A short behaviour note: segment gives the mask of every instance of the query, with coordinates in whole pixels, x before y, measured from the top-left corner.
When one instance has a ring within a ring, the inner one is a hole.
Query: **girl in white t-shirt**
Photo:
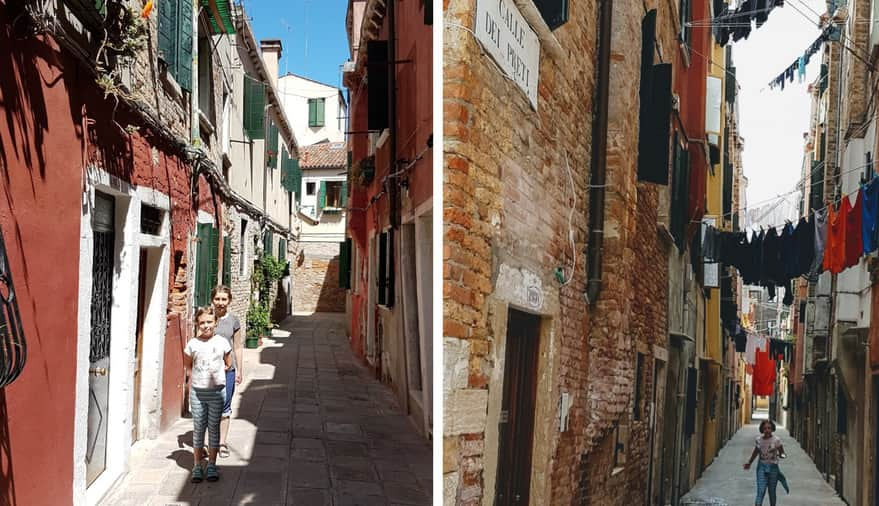
[[[184,349],[184,363],[186,367],[191,368],[190,409],[193,419],[193,447],[194,465],[192,473],[192,481],[197,483],[205,479],[216,482],[219,478],[216,461],[220,443],[220,420],[225,398],[226,368],[231,367],[231,347],[228,340],[215,334],[216,321],[212,307],[200,307],[196,312],[197,337],[188,341]],[[208,457],[209,463],[204,471],[201,466],[204,438],[206,428],[209,436]]]

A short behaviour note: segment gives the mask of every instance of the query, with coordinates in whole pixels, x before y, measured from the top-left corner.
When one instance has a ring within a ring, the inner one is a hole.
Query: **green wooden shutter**
[[[264,126],[265,116],[264,112],[265,102],[265,88],[262,82],[257,81],[245,74],[244,85],[244,128],[250,139],[263,139],[265,136]]]
[[[290,191],[294,192],[296,195],[297,202],[301,202],[301,196],[302,194],[301,189],[302,177],[302,173],[298,158],[292,158],[291,161],[291,175],[292,183]]]
[[[317,126],[316,99],[308,99],[308,121],[309,127],[313,127]]]
[[[273,169],[277,168],[278,152],[279,143],[278,139],[279,135],[277,126],[270,120],[268,133],[269,137],[266,142],[267,150],[266,159],[266,163],[269,168]]]
[[[231,273],[232,269],[231,258],[231,241],[230,236],[226,235],[223,242],[223,285],[230,287],[231,285]]]
[[[318,209],[324,209],[326,206],[326,181],[320,181],[319,191],[318,196]]]
[[[210,254],[211,224],[197,224],[197,231],[196,267],[195,286],[195,306],[200,307],[208,304],[209,296]]]
[[[210,232],[210,252],[209,267],[210,265],[207,293],[207,304],[211,304],[210,293],[218,284],[219,262],[219,230],[215,228],[211,227]]]
[[[341,208],[345,208],[347,203],[347,181],[343,181],[341,186],[340,197],[340,206]]]
[[[316,115],[317,126],[322,127],[325,125],[325,100],[326,99],[322,98],[317,100],[316,105],[317,108]]]
[[[381,305],[387,305],[386,295],[387,277],[386,279],[387,253],[387,233],[381,233],[379,236],[379,254],[377,284],[378,282],[378,303]]]
[[[390,228],[388,232],[388,238],[387,255],[388,259],[387,274],[387,299],[385,305],[389,308],[393,307],[395,302],[395,249],[394,245],[395,239],[395,232],[393,228]]]
[[[269,256],[273,254],[273,234],[271,230],[267,230],[264,236],[264,242],[263,246],[264,250],[264,254]]]
[[[348,238],[340,245],[339,272],[339,276],[338,274],[340,288],[344,288],[349,289],[351,286],[350,278],[351,268],[351,258],[352,242],[350,238]]]
[[[165,63],[170,72],[174,73],[177,66],[177,53],[176,48],[177,38],[178,0],[164,0],[159,3],[158,8],[159,25],[158,30],[158,44],[159,56]]]
[[[286,240],[282,238],[282,239],[279,240],[279,247],[277,257],[279,260],[284,261],[286,258],[286,251],[287,245]]]
[[[180,0],[178,3],[179,7],[178,12],[177,39],[177,64],[174,76],[180,87],[188,91],[192,90],[193,29],[192,23],[193,5],[192,1]]]

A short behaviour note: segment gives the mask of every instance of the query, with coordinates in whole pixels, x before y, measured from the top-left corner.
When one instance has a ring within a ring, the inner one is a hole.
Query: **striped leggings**
[[[220,448],[220,436],[219,432],[221,415],[225,399],[224,387],[217,389],[204,389],[190,388],[190,409],[193,419],[193,449],[204,448],[205,429],[209,436],[209,448]]]
[[[771,464],[758,462],[757,471],[757,490],[755,504],[762,506],[767,489],[769,493],[770,506],[776,506],[776,492],[779,468],[777,464]]]

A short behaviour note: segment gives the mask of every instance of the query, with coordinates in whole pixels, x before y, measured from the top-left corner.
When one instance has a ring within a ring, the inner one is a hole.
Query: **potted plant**
[[[245,347],[251,349],[257,348],[260,344],[261,338],[269,330],[269,313],[267,308],[258,301],[252,300],[246,316],[247,331],[245,342]]]

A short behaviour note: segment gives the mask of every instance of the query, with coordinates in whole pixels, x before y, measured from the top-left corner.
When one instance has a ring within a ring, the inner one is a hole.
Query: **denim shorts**
[[[232,412],[231,405],[232,396],[233,396],[235,388],[235,380],[236,372],[234,368],[230,370],[226,371],[226,383],[224,391],[225,395],[225,400],[222,413],[222,417],[230,417]]]

